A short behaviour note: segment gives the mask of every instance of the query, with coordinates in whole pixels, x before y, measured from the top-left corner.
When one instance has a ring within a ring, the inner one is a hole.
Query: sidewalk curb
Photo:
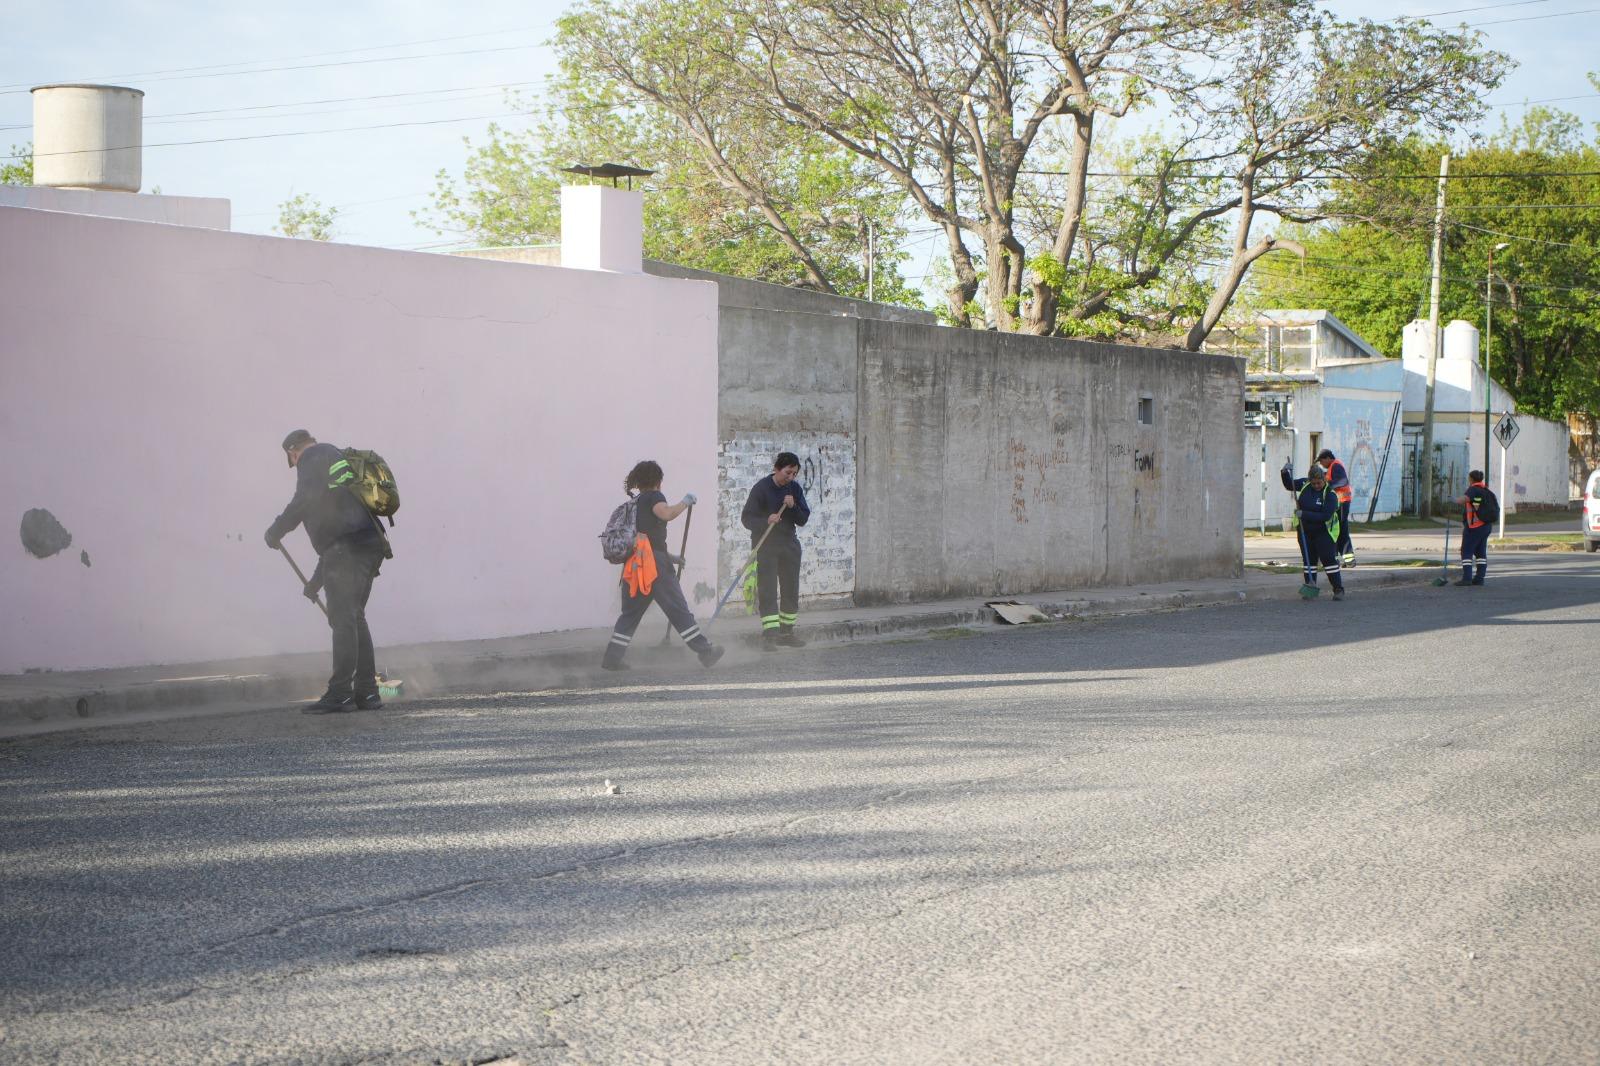
[[[326,682],[320,671],[278,675],[256,674],[92,688],[40,696],[0,697],[0,733],[16,727],[45,726],[67,729],[116,724],[152,712],[186,710],[202,714],[286,704],[312,697]],[[452,692],[493,690],[497,684],[526,685],[530,671],[541,674],[541,684],[556,686],[593,682],[598,677],[596,649],[510,655],[493,655],[429,664],[398,662],[396,674],[408,676],[408,691],[420,696],[438,696]],[[1299,585],[1286,583],[1280,586],[1151,594],[1137,593],[1125,597],[1044,601],[1020,596],[1059,622],[1244,603],[1297,599]],[[813,643],[834,644],[950,628],[997,625],[996,612],[977,601],[972,606],[917,612],[908,604],[906,613],[877,618],[814,623],[804,626],[805,639]],[[1437,575],[1431,569],[1360,577],[1358,591],[1426,584]],[[722,634],[723,643],[756,649],[763,645],[760,633]],[[636,647],[643,661],[663,661],[669,655],[682,657],[681,644],[672,652]]]

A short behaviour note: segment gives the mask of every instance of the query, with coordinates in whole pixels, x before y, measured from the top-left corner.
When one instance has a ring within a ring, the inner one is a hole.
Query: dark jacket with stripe
[[[1284,487],[1296,493],[1296,505],[1300,512],[1302,522],[1308,529],[1314,525],[1325,528],[1327,521],[1339,515],[1339,500],[1333,488],[1325,481],[1321,491],[1311,488],[1307,478],[1291,479],[1290,472],[1286,467],[1280,473]]]
[[[297,483],[293,498],[268,530],[276,541],[303,523],[315,551],[321,556],[338,541],[347,537],[361,540],[382,538],[381,530],[364,504],[338,480],[346,468],[332,469],[345,461],[342,450],[332,444],[316,443],[302,452],[296,465]]]
[[[810,518],[810,510],[800,483],[795,480],[780,488],[770,474],[752,487],[741,516],[742,525],[752,534],[752,546],[766,533],[769,515],[779,512],[785,496],[793,496],[796,505],[783,511],[782,518],[767,543],[784,539],[798,544],[796,527],[805,525]]]

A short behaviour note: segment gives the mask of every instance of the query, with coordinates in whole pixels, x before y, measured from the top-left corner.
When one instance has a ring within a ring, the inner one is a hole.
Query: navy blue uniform
[[[1479,517],[1479,509],[1490,492],[1485,485],[1479,482],[1471,484],[1464,494],[1467,502],[1460,552],[1463,581],[1476,585],[1484,585],[1487,567],[1487,547],[1493,526]]]
[[[318,442],[303,450],[296,464],[297,484],[294,496],[268,530],[267,541],[274,546],[297,526],[303,524],[319,559],[311,584],[321,584],[326,591],[328,620],[332,633],[333,670],[324,698],[375,697],[378,692],[373,645],[365,614],[372,585],[387,554],[387,541],[371,512],[339,479],[347,469],[341,448]]]
[[[603,664],[619,668],[637,628],[652,602],[658,605],[689,648],[704,656],[712,645],[701,631],[683,593],[667,547],[667,523],[654,513],[654,506],[668,502],[660,490],[646,490],[637,496],[636,528],[649,542],[656,561],[657,573],[649,592],[633,595],[625,581],[621,586],[621,609],[603,658]]]
[[[786,496],[794,498],[794,505],[783,510],[779,521],[761,547],[757,560],[757,597],[764,633],[790,633],[798,620],[798,590],[802,553],[796,530],[807,523],[811,512],[798,479],[780,487],[770,474],[752,487],[741,516],[742,523],[750,533],[753,547],[767,534],[770,515],[779,513]]]
[[[1307,585],[1315,585],[1317,581],[1317,563],[1328,574],[1331,587],[1337,592],[1343,591],[1339,550],[1335,539],[1328,530],[1329,519],[1337,519],[1340,513],[1340,504],[1336,492],[1324,481],[1321,490],[1312,488],[1307,478],[1291,479],[1289,467],[1280,470],[1283,486],[1296,494],[1296,507],[1299,513],[1298,538],[1301,550],[1304,579]]]

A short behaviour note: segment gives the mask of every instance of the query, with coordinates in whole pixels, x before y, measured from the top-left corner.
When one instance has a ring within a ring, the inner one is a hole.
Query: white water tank
[[[34,174],[33,185],[107,190],[137,193],[141,187],[142,90],[124,87],[86,84],[41,85],[32,89]]]
[[[1444,330],[1442,358],[1449,360],[1460,360],[1476,363],[1478,359],[1479,345],[1479,331],[1472,323],[1457,319],[1448,323]]]

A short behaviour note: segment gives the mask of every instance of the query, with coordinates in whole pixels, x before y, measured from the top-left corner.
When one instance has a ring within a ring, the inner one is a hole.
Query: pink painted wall
[[[713,284],[373,249],[0,207],[0,510],[9,543],[0,549],[0,672],[178,662],[327,648],[327,631],[280,556],[264,547],[262,533],[294,489],[278,443],[289,429],[304,426],[325,442],[380,450],[395,468],[404,500],[392,536],[396,554],[377,583],[368,613],[378,645],[485,637],[608,624],[616,616],[616,569],[601,560],[596,539],[633,461],[650,456],[664,464],[670,498],[692,490],[713,507],[716,499],[717,309]],[[48,507],[74,536],[71,549],[42,561],[25,552],[17,532],[24,510]],[[685,588],[714,583],[716,521],[695,522]],[[285,542],[305,567],[315,560],[302,530]]]

